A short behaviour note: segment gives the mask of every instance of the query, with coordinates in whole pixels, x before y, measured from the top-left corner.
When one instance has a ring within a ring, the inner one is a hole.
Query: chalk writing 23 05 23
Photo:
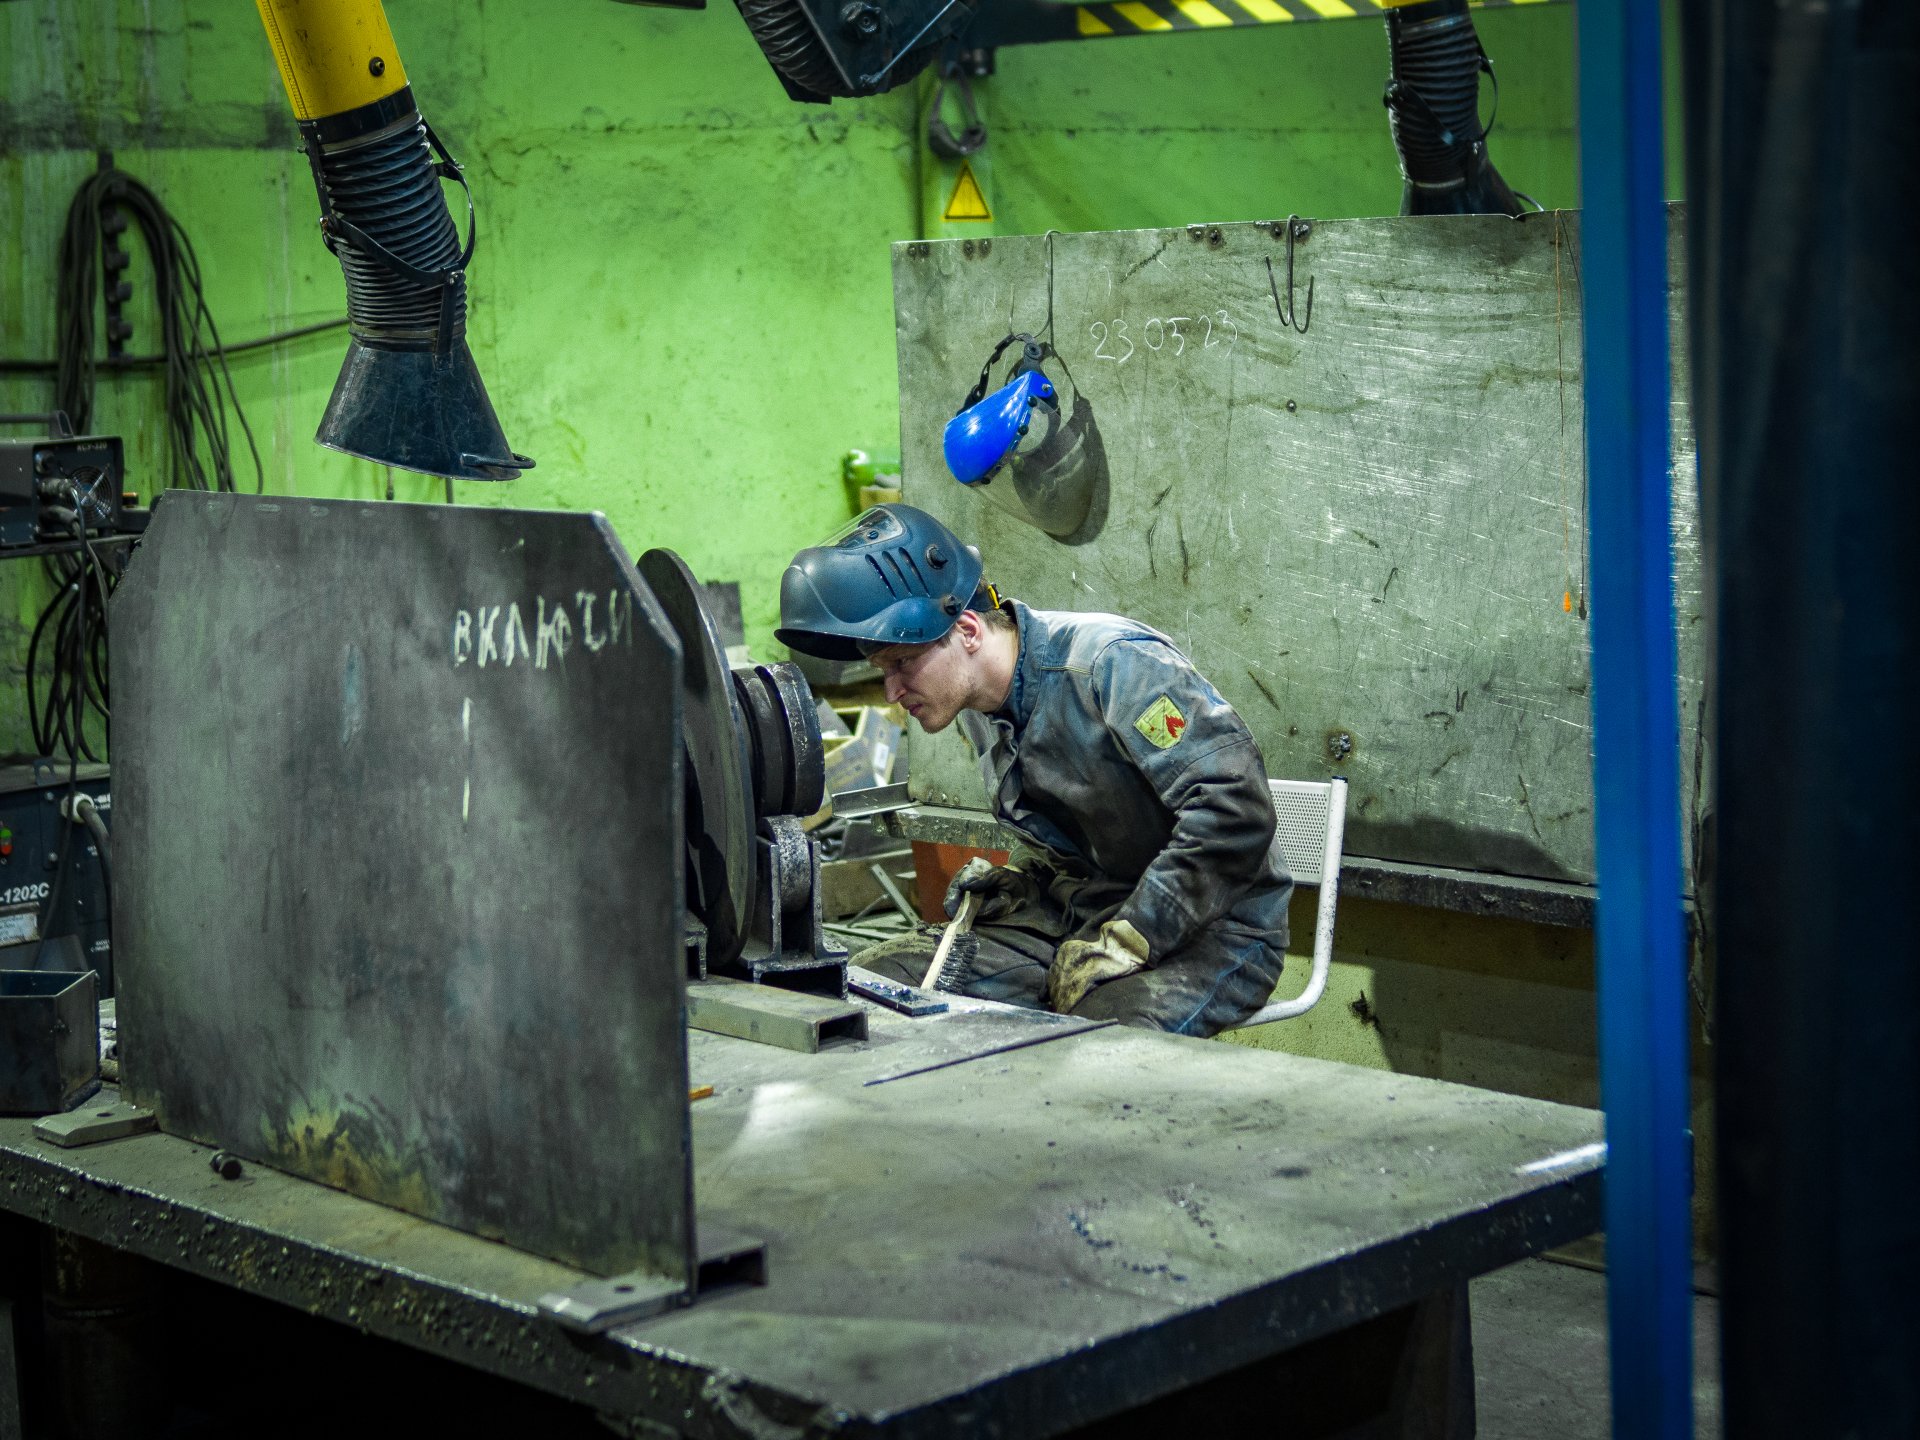
[[[456,667],[472,662],[480,669],[494,664],[509,668],[519,662],[544,671],[555,658],[563,662],[576,641],[594,654],[611,644],[632,645],[632,595],[614,588],[604,594],[578,590],[570,601],[536,596],[530,609],[517,600],[503,605],[481,605],[457,611],[452,625],[451,658]]]
[[[1239,336],[1239,328],[1224,308],[1194,316],[1151,317],[1140,327],[1140,343],[1150,352],[1167,354],[1174,358],[1182,357],[1189,348],[1199,351],[1218,349],[1223,353],[1230,353]],[[1122,316],[1109,321],[1101,320],[1090,323],[1089,332],[1096,342],[1095,357],[1123,365],[1137,352],[1129,321]]]

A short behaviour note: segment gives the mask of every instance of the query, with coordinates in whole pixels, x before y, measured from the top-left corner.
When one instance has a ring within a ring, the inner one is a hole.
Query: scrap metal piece
[[[115,1098],[104,1103],[90,1104],[73,1111],[36,1120],[32,1129],[38,1138],[71,1149],[157,1129],[157,1120],[153,1111]]]
[[[926,991],[884,978],[875,972],[856,966],[848,966],[848,988],[851,993],[907,1016],[918,1016],[941,1013],[949,1009],[948,1001]]]
[[[822,996],[715,977],[687,985],[687,1022],[693,1028],[806,1053],[815,1053],[827,1042],[838,1039],[863,1040],[867,1038],[867,1013],[858,1006]]]
[[[0,1113],[35,1114],[64,1111],[90,1098],[99,1087],[99,1039],[95,972],[79,970],[0,970]]]
[[[576,1333],[593,1335],[665,1312],[685,1297],[685,1290],[643,1270],[589,1281],[569,1290],[544,1293],[535,1302],[538,1309]]]

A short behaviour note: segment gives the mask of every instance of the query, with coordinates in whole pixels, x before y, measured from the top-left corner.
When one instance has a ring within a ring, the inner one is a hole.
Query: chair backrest
[[[1324,782],[1269,780],[1277,820],[1274,844],[1296,882],[1318,886],[1318,895],[1312,968],[1307,985],[1297,998],[1267,1005],[1233,1029],[1305,1014],[1324,993],[1331,956],[1340,862],[1343,849],[1347,783],[1343,778]]]
[[[1321,782],[1269,780],[1277,821],[1275,843],[1297,883],[1316,885],[1320,883],[1326,856],[1328,826],[1334,785],[1341,782]]]

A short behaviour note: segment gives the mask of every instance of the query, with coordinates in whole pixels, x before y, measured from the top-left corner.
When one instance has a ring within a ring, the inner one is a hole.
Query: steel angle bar
[[[869,872],[898,912],[904,917],[910,926],[919,924],[921,918],[906,897],[895,878],[879,862],[872,862],[867,867]]]
[[[838,792],[832,796],[832,813],[836,819],[856,819],[906,809],[914,804],[906,781],[887,785]]]

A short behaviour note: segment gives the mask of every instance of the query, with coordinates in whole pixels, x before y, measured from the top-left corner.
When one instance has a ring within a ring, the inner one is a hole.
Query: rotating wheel
[[[684,654],[683,750],[687,761],[686,831],[689,901],[707,927],[710,963],[725,966],[738,958],[746,942],[755,889],[757,816],[754,802],[749,734],[722,646],[704,606],[700,586],[685,562],[672,550],[654,548],[641,556],[637,567],[679,636]]]
[[[685,701],[681,741],[686,761],[686,828],[688,902],[707,928],[709,963],[723,968],[741,957],[756,916],[785,897],[769,897],[757,848],[764,833],[778,842],[783,829],[771,821],[814,814],[825,800],[824,748],[812,693],[797,666],[782,663],[731,670],[707,609],[698,580],[676,552],[658,548],[642,554],[637,567],[679,636],[683,651]],[[796,873],[791,860],[780,873]],[[797,818],[788,827],[798,836]]]

